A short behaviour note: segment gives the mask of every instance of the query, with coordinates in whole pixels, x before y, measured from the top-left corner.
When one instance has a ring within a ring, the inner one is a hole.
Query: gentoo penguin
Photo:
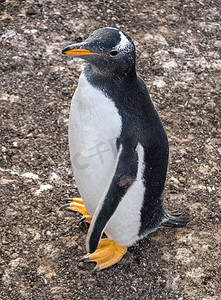
[[[69,146],[73,172],[82,199],[78,197],[62,207],[81,212],[84,218],[90,225],[86,240],[86,248],[89,253],[80,260],[97,262],[94,272],[108,267],[119,261],[125,253],[128,247],[157,229],[161,226],[180,227],[185,226],[188,221],[188,217],[182,217],[177,213],[167,213],[163,207],[163,201],[164,187],[167,171],[169,150],[167,137],[160,119],[149,96],[145,83],[137,76],[135,68],[135,47],[130,37],[122,31],[114,28],[107,27],[97,30],[84,41],[67,47],[61,53],[82,58],[89,63],[85,68],[80,76],[78,86],[74,94],[71,105],[69,123]],[[108,238],[101,238],[104,232]]]

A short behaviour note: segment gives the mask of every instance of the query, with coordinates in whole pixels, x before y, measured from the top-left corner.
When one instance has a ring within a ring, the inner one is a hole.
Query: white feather
[[[119,31],[120,36],[121,40],[120,41],[116,47],[116,48],[118,51],[128,49],[126,48],[130,48],[131,44],[131,43],[127,38],[125,34],[123,32]]]
[[[79,83],[72,100],[69,122],[69,144],[72,166],[77,185],[86,207],[90,215],[93,216],[95,210],[114,172],[117,157],[116,140],[119,136],[121,132],[121,118],[113,101],[107,97],[102,91],[95,88],[88,82],[83,72],[79,79]]]

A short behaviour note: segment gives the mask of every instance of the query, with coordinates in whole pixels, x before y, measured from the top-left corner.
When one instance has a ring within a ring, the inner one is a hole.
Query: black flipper
[[[138,168],[138,155],[136,151],[136,143],[132,144],[132,140],[122,143],[119,148],[119,154],[117,165],[113,177],[106,195],[100,202],[93,216],[91,224],[89,229],[86,243],[87,249],[89,253],[93,253],[97,247],[102,234],[109,220],[114,213],[118,206],[121,200],[126,193],[129,188],[133,183],[136,179],[137,172]]]
[[[164,217],[162,221],[161,226],[168,227],[182,227],[186,226],[186,225],[190,220],[189,216],[181,216],[182,214],[176,211],[175,212],[167,213],[169,212],[164,212]]]

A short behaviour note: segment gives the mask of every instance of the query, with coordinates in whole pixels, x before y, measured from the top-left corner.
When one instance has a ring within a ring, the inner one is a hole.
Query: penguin
[[[80,212],[84,217],[80,220],[90,223],[86,241],[87,254],[79,261],[97,262],[93,271],[98,271],[111,266],[119,261],[126,252],[127,248],[156,230],[161,226],[176,227],[184,227],[190,219],[178,213],[167,213],[163,207],[164,188],[168,166],[169,148],[167,136],[159,116],[151,100],[145,82],[136,74],[136,55],[134,43],[127,34],[117,28],[107,27],[94,31],[85,41],[65,47],[62,51],[63,54],[81,58],[88,63],[80,76],[77,88],[72,99],[70,111],[68,136],[71,161],[74,175],[79,192],[82,198],[75,198],[69,203],[60,207]],[[104,232],[106,237],[102,238]]]

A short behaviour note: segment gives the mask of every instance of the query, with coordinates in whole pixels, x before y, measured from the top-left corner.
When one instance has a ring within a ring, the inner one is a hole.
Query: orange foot
[[[85,261],[88,262],[95,262],[97,263],[95,267],[92,272],[92,273],[109,267],[120,261],[123,256],[126,252],[128,247],[124,247],[117,244],[113,241],[108,239],[109,238],[104,238],[102,239],[101,239],[99,244],[97,250],[91,254],[89,253],[84,257],[79,260],[79,262]]]
[[[83,215],[79,222],[78,223],[79,225],[82,221],[83,222],[91,223],[92,218],[91,217],[88,213],[86,209],[82,199],[80,198],[75,198],[71,199],[69,198],[64,200],[71,200],[70,203],[66,204],[59,208],[61,209],[59,210],[66,209],[81,213]]]

